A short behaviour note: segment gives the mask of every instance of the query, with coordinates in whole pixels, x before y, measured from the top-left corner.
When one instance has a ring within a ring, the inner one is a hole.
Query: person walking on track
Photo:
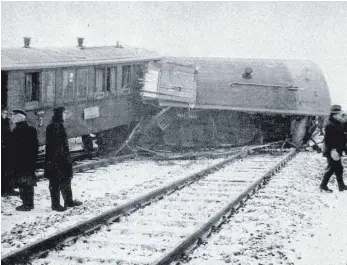
[[[25,111],[18,109],[12,111],[12,122],[16,125],[12,132],[10,148],[11,156],[11,166],[13,171],[14,179],[18,186],[20,191],[20,197],[23,202],[21,206],[16,207],[16,210],[21,211],[29,211],[34,208],[34,186],[36,186],[36,180],[35,171],[38,152],[38,140],[36,128],[28,125],[26,118],[27,115]]]
[[[46,131],[45,170],[45,177],[49,179],[49,187],[51,198],[51,208],[55,211],[64,211],[68,207],[80,206],[83,203],[76,200],[74,202],[71,187],[71,180],[73,176],[72,162],[69,150],[67,134],[64,126],[65,114],[65,107],[55,107],[51,123],[47,126]],[[61,193],[65,203],[64,208],[60,203],[60,193]]]
[[[347,186],[344,184],[343,177],[343,168],[341,160],[342,153],[344,149],[345,141],[345,137],[344,133],[343,124],[344,119],[342,115],[341,106],[339,105],[333,105],[331,108],[330,115],[329,119],[325,127],[325,134],[324,139],[325,149],[322,155],[326,156],[328,165],[324,174],[323,179],[320,185],[320,189],[329,192],[333,192],[327,185],[331,176],[335,173],[337,182],[338,183],[339,191],[343,191],[347,190]]]

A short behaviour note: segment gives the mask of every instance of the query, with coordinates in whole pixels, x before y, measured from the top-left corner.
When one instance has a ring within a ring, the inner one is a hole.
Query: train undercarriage
[[[133,123],[126,126],[120,126],[113,129],[97,133],[96,137],[99,150],[104,151],[112,149],[117,153],[141,150],[151,152],[165,152],[169,151],[173,152],[192,151],[259,144],[264,144],[269,142],[280,141],[286,142],[286,146],[299,147],[308,142],[314,132],[319,128],[316,117],[302,116],[276,115],[220,110],[193,110],[169,107],[165,108],[161,108],[151,105],[147,105],[143,111],[138,123]]]

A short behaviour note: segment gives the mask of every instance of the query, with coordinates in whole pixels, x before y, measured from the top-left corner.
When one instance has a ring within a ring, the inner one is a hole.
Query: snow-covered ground
[[[14,208],[22,203],[18,197],[9,197],[1,199],[1,230],[2,254],[12,251],[26,244],[45,237],[79,222],[100,214],[118,205],[133,199],[150,190],[161,187],[187,175],[207,167],[212,164],[224,160],[220,158],[218,159],[206,159],[179,161],[159,161],[137,160],[121,162],[113,165],[82,173],[75,174],[72,183],[73,197],[84,202],[82,206],[69,209],[65,212],[59,213],[51,210],[50,197],[47,180],[40,181],[35,189],[35,209],[29,212],[18,212]],[[61,197],[61,205],[63,201]]]
[[[347,265],[347,192],[338,192],[335,178],[328,184],[335,192],[330,194],[320,192],[319,187],[326,161],[320,154],[307,152],[298,154],[292,162],[270,181],[268,185],[247,202],[246,207],[233,217],[230,222],[224,225],[219,233],[211,236],[207,245],[202,246],[191,254],[192,259],[189,264],[209,264],[213,265],[226,264],[258,265],[262,264],[329,265]],[[178,161],[166,162],[130,161],[76,175],[73,181],[73,190],[75,197],[84,201],[84,205],[63,213],[57,213],[50,210],[50,200],[47,181],[40,182],[36,190],[34,212],[15,212],[14,207],[20,204],[19,198],[2,198],[2,254],[35,240],[53,233],[60,229],[104,211],[139,195],[149,190],[166,184],[176,179],[205,167],[216,160],[200,160],[198,161]],[[347,185],[347,157],[344,161],[345,167],[344,178]]]
[[[231,218],[229,222],[223,225],[219,233],[213,235],[208,239],[208,243],[195,250],[191,255],[189,265],[209,264],[214,265],[224,264],[255,265],[263,264],[270,265],[284,264],[307,265],[347,265],[347,191],[339,193],[335,178],[328,184],[335,191],[331,194],[319,192],[319,186],[326,161],[319,153],[300,153],[278,175],[274,176],[270,183],[247,202],[245,208]],[[347,185],[347,176],[345,171],[344,176],[345,181]]]
[[[95,265],[104,263],[117,264],[151,264],[157,260],[163,255],[171,250],[184,239],[197,230],[213,216],[234,199],[251,184],[258,179],[281,160],[284,156],[272,156],[266,155],[250,156],[230,164],[217,171],[212,173],[180,190],[164,197],[156,202],[127,216],[122,217],[120,221],[104,227],[95,234],[80,237],[77,242],[58,251],[51,251],[46,258],[36,260],[33,264],[38,265],[50,265],[63,264],[68,261],[70,265],[82,263]]]

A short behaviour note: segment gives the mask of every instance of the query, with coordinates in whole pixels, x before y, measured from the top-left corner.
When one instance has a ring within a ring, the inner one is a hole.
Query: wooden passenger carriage
[[[69,137],[75,137],[108,130],[116,127],[127,126],[137,119],[137,110],[138,104],[136,104],[139,86],[137,80],[142,78],[148,62],[162,58],[158,54],[144,49],[126,48],[119,45],[104,47],[83,47],[83,40],[79,39],[78,47],[66,48],[32,48],[27,41],[23,48],[2,48],[1,60],[2,98],[2,106],[6,106],[11,110],[17,108],[25,109],[28,114],[28,122],[38,129],[40,143],[44,144],[45,129],[52,116],[54,107],[64,105],[67,111],[67,119],[65,123]]]

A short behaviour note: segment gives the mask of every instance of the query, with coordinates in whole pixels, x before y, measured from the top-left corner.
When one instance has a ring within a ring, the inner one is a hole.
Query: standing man
[[[11,144],[9,148],[11,148],[11,158],[14,178],[19,187],[20,193],[20,197],[24,203],[20,206],[16,207],[16,210],[21,211],[29,211],[34,208],[34,186],[36,186],[36,179],[35,172],[38,149],[38,143],[37,132],[35,128],[28,125],[26,121],[26,115],[25,111],[18,109],[12,111],[12,121],[15,125],[11,138]]]
[[[342,153],[344,149],[345,139],[343,128],[343,123],[342,125],[344,119],[342,115],[341,106],[339,105],[333,105],[331,108],[330,116],[325,128],[325,135],[324,139],[325,147],[325,154],[324,154],[327,158],[328,165],[326,170],[324,174],[322,182],[320,186],[321,190],[332,192],[327,185],[331,176],[335,173],[336,177],[338,183],[339,191],[347,190],[347,186],[344,184],[343,177],[343,168],[341,160]]]
[[[55,107],[51,123],[46,127],[46,145],[45,168],[45,177],[49,179],[49,188],[51,196],[51,206],[52,210],[62,212],[68,207],[78,206],[83,203],[78,201],[73,201],[73,198],[71,186],[71,180],[73,176],[72,162],[69,150],[67,134],[64,126],[65,114],[65,107]],[[60,205],[60,191],[65,203],[65,207]]]
[[[14,182],[11,165],[10,152],[10,147],[9,149],[11,135],[10,120],[8,117],[8,111],[6,107],[2,107],[1,112],[1,176],[2,174],[1,181],[1,195],[5,197],[6,196],[17,196],[20,194],[14,190]]]
[[[9,139],[11,131],[10,128],[10,121],[8,117],[8,110],[4,107],[2,105],[1,114],[1,176],[2,174],[1,181],[1,195],[4,196],[10,195],[11,191],[10,178],[10,168],[9,161],[10,163],[9,154]]]

